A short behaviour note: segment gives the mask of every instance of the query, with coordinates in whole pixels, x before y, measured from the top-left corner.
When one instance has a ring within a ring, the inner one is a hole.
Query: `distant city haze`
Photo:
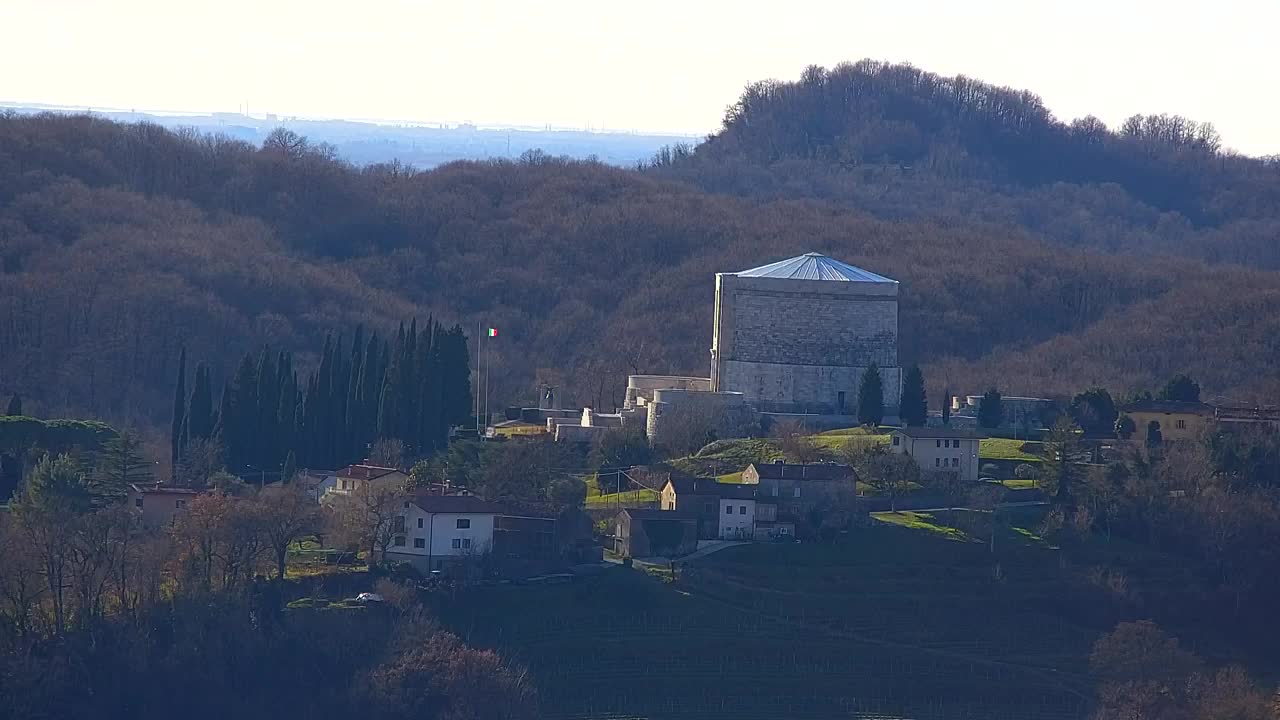
[[[960,74],[1036,92],[1060,120],[1094,113],[1113,128],[1130,114],[1168,112],[1215,123],[1227,146],[1251,155],[1280,153],[1280,95],[1273,90],[1280,61],[1280,2],[1224,0],[1215,3],[1078,0],[1072,3],[936,0],[868,2],[726,2],[701,0],[633,2],[450,0],[224,0],[215,4],[148,0],[1,0],[0,62],[6,67],[0,101],[161,111],[215,111],[309,117],[449,122],[699,134],[712,132],[745,85],[765,78],[794,79],[811,63],[827,66],[863,58],[904,61],[943,75]]]

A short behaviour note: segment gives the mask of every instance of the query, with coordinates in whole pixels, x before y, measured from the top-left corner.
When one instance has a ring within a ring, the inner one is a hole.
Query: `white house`
[[[488,553],[493,548],[495,521],[502,512],[499,506],[472,496],[413,495],[403,500],[403,522],[388,551],[388,560],[410,562],[423,571],[443,570],[446,566]]]
[[[923,473],[953,472],[963,481],[977,482],[979,476],[979,443],[983,436],[966,430],[932,427],[905,427],[892,431],[890,449],[894,452],[913,456]]]
[[[719,486],[719,540],[754,540],[756,513],[755,486],[746,485],[735,485],[724,483]]]

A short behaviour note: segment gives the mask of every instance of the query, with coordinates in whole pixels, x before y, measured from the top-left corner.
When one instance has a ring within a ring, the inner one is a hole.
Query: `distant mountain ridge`
[[[89,115],[122,123],[153,123],[171,130],[193,128],[203,133],[218,134],[259,145],[275,129],[283,126],[308,137],[315,143],[329,143],[340,157],[356,165],[398,162],[425,170],[459,160],[516,159],[525,152],[538,151],[580,159],[595,157],[607,164],[630,167],[647,160],[663,145],[696,138],[675,133],[604,131],[565,128],[447,122],[405,122],[310,118],[271,114],[159,112],[0,102],[0,113],[7,111],[23,114]]]
[[[560,387],[563,400],[605,409],[620,401],[627,373],[705,373],[710,342],[713,276],[815,251],[900,281],[901,362],[922,364],[935,405],[944,387],[970,393],[995,384],[1008,394],[1067,394],[1099,383],[1119,393],[1155,387],[1175,373],[1190,372],[1210,395],[1265,399],[1280,394],[1280,273],[1275,271],[1274,162],[1221,155],[1199,128],[1180,150],[1154,140],[1132,168],[1169,168],[1173,192],[1162,195],[1134,180],[1099,182],[1034,169],[1016,156],[1032,137],[1063,132],[1022,94],[976,88],[964,97],[995,97],[983,112],[964,110],[916,70],[890,67],[851,70],[853,83],[812,79],[815,90],[777,83],[765,94],[749,89],[720,132],[700,147],[668,147],[643,172],[531,152],[516,161],[454,162],[426,172],[397,164],[352,165],[326,147],[284,128],[257,143],[84,116],[0,114],[0,362],[0,397],[18,390],[36,415],[90,415],[126,425],[166,423],[178,348],[213,362],[218,385],[242,353],[265,344],[294,352],[299,370],[307,369],[327,332],[349,332],[358,323],[385,333],[413,315],[502,329],[487,351],[494,403],[533,401],[539,381]],[[918,105],[960,108],[957,125],[909,120]],[[871,126],[920,137],[919,146],[850,137]],[[1099,153],[1130,153],[1146,144],[1109,135]],[[795,103],[815,103],[813,130],[796,120]],[[1188,197],[1202,207],[1195,221],[1175,208]],[[1213,174],[1189,179],[1184,167],[1216,166]],[[820,99],[840,88],[867,101]],[[857,74],[886,72],[887,91]]]

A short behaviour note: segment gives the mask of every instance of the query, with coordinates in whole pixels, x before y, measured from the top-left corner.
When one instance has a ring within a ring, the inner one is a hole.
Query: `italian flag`
[[[488,330],[488,337],[498,337],[498,329],[490,327]]]

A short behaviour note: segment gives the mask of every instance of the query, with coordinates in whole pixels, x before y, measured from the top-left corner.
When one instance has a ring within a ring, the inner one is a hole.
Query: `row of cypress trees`
[[[187,392],[186,351],[180,355],[171,434],[173,466],[178,468],[186,450],[193,442],[219,439],[224,450],[226,466],[233,472],[277,472],[292,454],[297,466],[329,469],[361,460],[375,440],[399,440],[409,456],[428,456],[446,446],[449,428],[467,421],[471,411],[470,359],[465,334],[459,324],[447,329],[430,317],[421,331],[415,318],[407,329],[402,322],[394,339],[382,339],[374,332],[366,339],[363,327],[358,327],[349,346],[342,337],[326,336],[319,366],[301,382],[291,352],[264,350],[246,354],[233,375],[224,384],[218,406],[214,407],[210,367],[202,362],[195,369],[191,390]]]
[[[924,426],[927,421],[928,405],[923,375],[918,366],[914,365],[907,369],[903,382],[899,405],[899,415],[904,425],[913,426]],[[858,393],[857,416],[860,424],[879,425],[883,419],[885,402],[883,382],[878,367],[873,363],[865,370],[860,382]]]

